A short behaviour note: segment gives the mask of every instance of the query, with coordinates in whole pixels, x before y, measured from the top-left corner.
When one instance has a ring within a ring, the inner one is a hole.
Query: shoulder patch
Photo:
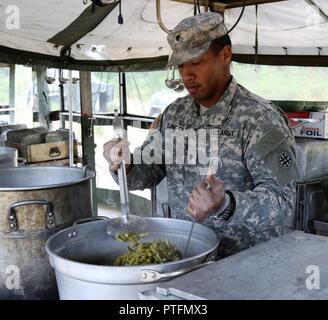
[[[266,133],[254,146],[255,156],[260,159],[264,158],[267,155],[271,152],[278,148],[280,144],[281,144],[285,141],[287,137],[285,137],[281,131],[275,128],[273,128],[273,129]]]
[[[288,135],[286,138],[282,131],[277,129],[278,128],[273,128],[258,141],[254,146],[254,155],[257,161],[261,161],[264,166],[276,180],[280,185],[285,185],[292,181],[297,179],[299,174],[297,163],[295,156],[289,143]]]
[[[287,169],[293,165],[293,159],[292,155],[288,152],[286,151],[281,152],[277,153],[276,159],[279,166],[284,169]]]
[[[282,142],[276,150],[268,154],[262,159],[264,167],[268,169],[271,173],[273,177],[277,180],[280,185],[285,185],[292,181],[298,179],[299,173],[296,159],[289,145],[285,142]]]

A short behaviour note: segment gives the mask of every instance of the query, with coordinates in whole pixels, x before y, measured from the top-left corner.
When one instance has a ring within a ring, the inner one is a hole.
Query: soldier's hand
[[[225,189],[224,182],[213,175],[207,175],[207,182],[204,181],[195,186],[190,197],[187,209],[188,211],[195,221],[200,223],[204,221],[211,213],[220,208],[224,201],[225,197]]]
[[[127,140],[114,138],[106,143],[103,147],[103,155],[108,162],[109,164],[109,170],[116,173],[120,166],[121,160],[125,160],[127,167],[131,164],[131,154],[129,148],[129,143]]]

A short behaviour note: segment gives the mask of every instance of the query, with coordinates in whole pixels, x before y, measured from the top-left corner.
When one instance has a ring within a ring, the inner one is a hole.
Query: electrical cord
[[[200,7],[199,0],[194,0],[194,15],[200,14],[201,12]],[[197,12],[198,10],[198,14]]]
[[[198,12],[199,15],[201,13],[199,0],[196,0]]]
[[[122,25],[124,21],[123,19],[122,12],[121,4],[121,0],[119,0],[119,13],[118,20],[118,24]]]
[[[244,13],[246,5],[246,1],[244,1],[242,10],[240,15],[238,19],[231,29],[226,33],[228,34],[233,31],[240,21]]]
[[[255,6],[256,21],[256,25],[255,40],[255,66],[257,66],[258,56],[258,49],[259,45],[258,38],[258,5]]]

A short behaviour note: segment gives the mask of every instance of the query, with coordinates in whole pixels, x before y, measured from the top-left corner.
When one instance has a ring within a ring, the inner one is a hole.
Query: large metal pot
[[[5,147],[0,147],[0,169],[7,168],[13,168],[18,166],[18,153],[17,149],[13,148]]]
[[[112,266],[115,258],[127,250],[127,245],[108,236],[106,229],[111,220],[85,223],[73,226],[54,235],[47,241],[46,248],[51,264],[55,270],[59,293],[61,299],[108,299],[112,300],[121,299],[138,299],[138,293],[155,287],[158,281],[168,280],[209,263],[214,259],[219,241],[214,231],[199,224],[195,224],[191,240],[188,249],[187,256],[180,260],[175,262],[142,266],[132,266],[116,267]],[[158,238],[167,239],[174,243],[180,252],[184,252],[187,242],[192,223],[188,221],[160,218],[146,218],[149,222],[150,236],[143,241],[151,241]]]
[[[24,167],[0,170],[0,299],[49,299],[58,298],[58,293],[54,273],[49,263],[45,249],[46,240],[53,234],[69,226],[78,219],[92,216],[91,180],[94,176],[93,172],[83,168],[57,167]]]

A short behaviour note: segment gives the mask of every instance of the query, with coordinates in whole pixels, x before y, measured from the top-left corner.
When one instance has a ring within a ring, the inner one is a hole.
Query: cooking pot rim
[[[81,226],[92,223],[108,223],[108,220],[102,220],[102,221],[83,223],[85,224],[70,227],[62,230],[51,236],[47,241],[45,247],[49,257],[55,258],[56,260],[68,263],[74,266],[78,266],[83,268],[95,268],[99,270],[108,270],[108,269],[120,271],[126,270],[128,268],[134,270],[151,269],[155,269],[159,266],[164,267],[174,265],[181,263],[185,263],[191,261],[196,260],[202,257],[207,256],[214,252],[217,248],[220,242],[219,238],[213,230],[207,227],[200,224],[199,225],[203,227],[207,228],[215,235],[216,239],[215,245],[214,245],[209,249],[197,255],[187,258],[176,261],[158,264],[154,264],[134,266],[109,266],[93,264],[71,260],[63,257],[54,252],[49,248],[52,241],[57,237],[64,233],[71,231],[78,231],[78,228]],[[171,220],[167,218],[157,217],[149,217],[144,219]],[[175,219],[178,221],[187,222],[191,221]]]
[[[19,151],[15,148],[9,147],[4,147],[0,146],[0,156],[8,153],[16,153]]]
[[[29,191],[34,190],[32,191],[40,190],[58,188],[76,185],[89,180],[95,177],[95,172],[91,170],[87,170],[87,176],[84,178],[78,180],[55,184],[50,185],[23,187],[0,187],[0,192],[3,191]],[[71,167],[56,167],[52,166],[54,167],[26,167],[8,168],[0,169],[0,174],[4,171],[7,175],[11,172],[24,171],[38,171],[43,170],[47,171],[62,170],[70,170],[83,171],[83,168]]]

